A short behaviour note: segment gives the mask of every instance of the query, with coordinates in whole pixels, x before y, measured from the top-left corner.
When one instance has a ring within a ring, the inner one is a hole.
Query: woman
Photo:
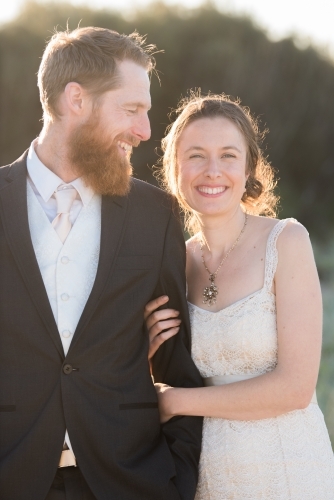
[[[187,216],[188,228],[195,234],[187,243],[187,268],[188,296],[192,333],[192,356],[203,378],[205,387],[188,389],[157,385],[162,422],[176,415],[191,415],[204,416],[202,451],[196,500],[308,500],[334,500],[334,458],[324,420],[316,401],[315,390],[320,360],[322,325],[321,291],[308,234],[304,227],[293,219],[281,220],[260,215],[274,215],[276,199],[273,193],[273,172],[260,151],[258,128],[247,111],[224,96],[192,97],[181,105],[178,117],[163,142],[164,154],[163,168],[167,187],[178,199]],[[151,341],[150,356],[154,353],[160,344],[178,331],[177,312],[168,309],[156,310],[168,301],[168,297],[161,297],[147,305],[146,318]]]

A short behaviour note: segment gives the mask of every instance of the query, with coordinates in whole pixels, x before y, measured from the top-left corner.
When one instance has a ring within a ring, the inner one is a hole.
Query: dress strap
[[[265,271],[264,288],[270,291],[272,287],[272,284],[277,267],[278,261],[277,240],[279,236],[288,222],[298,222],[293,218],[289,218],[278,221],[271,231],[268,238],[267,242],[265,262]]]

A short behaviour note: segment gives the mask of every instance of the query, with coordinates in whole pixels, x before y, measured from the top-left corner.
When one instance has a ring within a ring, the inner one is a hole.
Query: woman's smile
[[[206,197],[218,197],[224,193],[228,188],[227,186],[221,186],[223,185],[217,186],[216,186],[201,185],[197,187],[198,192],[202,195]]]
[[[246,170],[247,147],[244,138],[235,124],[223,117],[203,118],[190,123],[182,132],[177,147],[177,153],[179,172],[179,190],[189,206],[199,214],[215,216],[229,212],[234,212],[239,205],[244,191],[247,177]]]

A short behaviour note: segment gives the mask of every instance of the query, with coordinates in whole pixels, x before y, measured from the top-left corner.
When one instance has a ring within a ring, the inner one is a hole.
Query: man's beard
[[[69,138],[68,147],[68,158],[73,169],[78,176],[82,178],[86,185],[92,188],[94,192],[103,195],[111,195],[124,196],[129,192],[132,169],[128,156],[123,156],[119,151],[118,141],[124,141],[137,146],[140,141],[136,141],[132,138],[124,136],[118,137],[111,143],[103,137],[103,131],[97,115],[93,115],[86,123],[78,127],[74,130]]]

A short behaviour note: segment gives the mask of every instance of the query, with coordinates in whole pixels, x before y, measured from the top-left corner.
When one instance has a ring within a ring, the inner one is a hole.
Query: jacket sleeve
[[[161,382],[176,387],[196,387],[202,385],[202,380],[198,371],[191,358],[191,347],[190,328],[186,295],[185,266],[185,246],[183,234],[178,214],[178,208],[174,205],[169,221],[164,244],[164,253],[159,284],[154,296],[165,294],[169,296],[169,301],[166,307],[176,309],[180,311],[181,326],[178,334],[167,341],[159,348],[152,361],[153,374],[155,382]],[[202,430],[202,417],[186,417],[180,416],[172,419],[163,425],[162,429],[175,462],[176,472],[174,483],[182,500],[193,500],[195,495],[198,477],[198,465],[201,448]]]

